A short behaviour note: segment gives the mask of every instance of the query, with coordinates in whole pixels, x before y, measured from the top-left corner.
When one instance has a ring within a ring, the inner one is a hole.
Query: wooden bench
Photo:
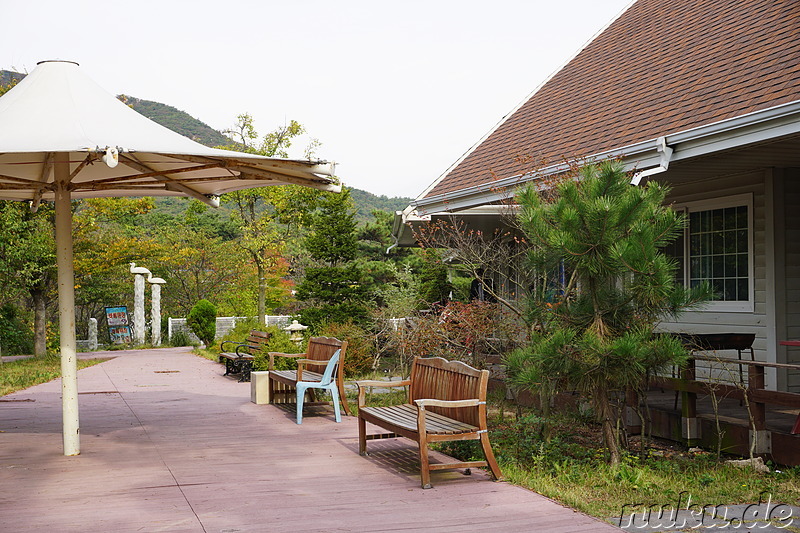
[[[358,381],[359,453],[366,456],[366,441],[379,438],[406,437],[418,442],[422,488],[431,488],[430,471],[463,468],[488,467],[494,480],[501,479],[501,473],[492,451],[488,435],[486,408],[486,400],[489,370],[477,370],[459,361],[448,361],[442,358],[417,358],[413,361],[410,379],[396,382],[372,381]],[[486,460],[438,464],[430,464],[428,454],[428,443],[456,440],[479,440]],[[389,407],[370,407],[365,404],[365,394],[368,387],[394,387],[408,386],[408,403]],[[366,435],[367,422],[391,431],[390,433]]]
[[[311,337],[305,353],[292,354],[273,352],[269,352],[270,364],[269,362],[268,390],[267,397],[268,403],[290,403],[296,400],[296,382],[301,381],[321,381],[325,365],[337,349],[341,349],[340,357],[335,378],[341,404],[346,414],[351,416],[344,389],[344,364],[347,346],[348,342],[328,337]],[[288,357],[297,359],[297,370],[275,370],[274,357]],[[311,402],[305,402],[305,405],[321,405],[326,403],[315,401],[314,390],[310,389],[308,393],[311,397]],[[305,367],[312,367],[320,372],[309,370]]]
[[[226,371],[224,375],[241,374],[239,382],[249,381],[255,355],[262,351],[265,347],[270,337],[269,333],[264,332],[257,330],[251,330],[245,340],[241,342],[231,341],[223,341],[220,346],[219,362],[226,364]],[[226,343],[232,345],[233,352],[225,352]]]

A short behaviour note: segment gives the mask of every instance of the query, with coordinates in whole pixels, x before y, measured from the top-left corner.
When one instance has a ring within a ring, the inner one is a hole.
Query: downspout
[[[668,146],[667,146],[665,137],[661,136],[656,139],[656,149],[661,155],[661,160],[659,166],[638,172],[631,178],[631,185],[638,186],[642,178],[667,171],[669,166],[670,160],[674,149]]]

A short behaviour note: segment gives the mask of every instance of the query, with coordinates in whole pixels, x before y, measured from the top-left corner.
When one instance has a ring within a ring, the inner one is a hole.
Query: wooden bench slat
[[[407,404],[397,406],[379,407],[362,407],[364,411],[393,424],[398,425],[411,430],[417,430],[417,410],[415,406]],[[477,432],[479,428],[475,426],[469,425],[436,413],[428,412],[426,418],[426,428],[428,433],[434,433],[449,434]]]

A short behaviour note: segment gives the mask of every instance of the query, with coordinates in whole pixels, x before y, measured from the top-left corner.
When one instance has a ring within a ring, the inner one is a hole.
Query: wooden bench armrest
[[[269,370],[274,370],[274,358],[277,356],[283,357],[298,358],[302,357],[306,355],[306,353],[302,353],[292,354],[276,352],[268,352],[269,358]]]
[[[476,399],[454,400],[449,401],[445,400],[431,399],[418,399],[413,401],[420,409],[424,409],[427,407],[442,407],[451,408],[474,407],[483,404],[487,402]]]
[[[355,382],[358,388],[358,398],[357,403],[359,408],[365,406],[366,391],[367,387],[382,387],[386,388],[391,387],[411,386],[411,380],[393,381],[363,380]]]
[[[300,358],[302,359],[297,359],[297,362],[299,366],[301,364],[308,365],[324,366],[328,364],[329,360],[320,360],[308,359]]]
[[[318,360],[301,358],[297,360],[297,374],[296,372],[297,381],[302,381],[302,373],[306,365],[319,366],[323,366],[327,365],[330,359],[326,360]],[[300,355],[305,355],[304,353]]]

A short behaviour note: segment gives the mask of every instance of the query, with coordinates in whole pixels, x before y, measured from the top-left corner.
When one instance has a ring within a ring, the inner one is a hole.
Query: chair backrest
[[[247,338],[245,339],[244,344],[246,344],[248,350],[251,354],[255,355],[262,350],[269,340],[270,336],[270,333],[257,330],[251,330]]]
[[[409,392],[411,402],[417,399],[457,400],[476,399],[485,402],[486,398],[489,374],[488,370],[478,370],[460,361],[448,361],[440,357],[428,358],[416,357],[413,362],[411,373],[412,386]],[[480,425],[482,414],[485,418],[485,404],[474,408],[447,408],[433,407],[425,408],[451,418],[476,426]]]
[[[305,358],[320,361],[328,360],[336,351],[341,349],[340,359],[343,361],[347,345],[347,341],[341,341],[335,338],[327,337],[310,337],[307,348]]]
[[[329,360],[336,351],[340,349],[339,362],[337,373],[337,380],[342,384],[344,377],[344,364],[346,355],[346,351],[348,343],[332,337],[311,337],[308,344],[305,357],[312,360],[323,361]]]
[[[321,385],[329,385],[334,377],[334,371],[339,362],[341,351],[341,349],[337,349],[331,357],[326,367],[320,382]]]

